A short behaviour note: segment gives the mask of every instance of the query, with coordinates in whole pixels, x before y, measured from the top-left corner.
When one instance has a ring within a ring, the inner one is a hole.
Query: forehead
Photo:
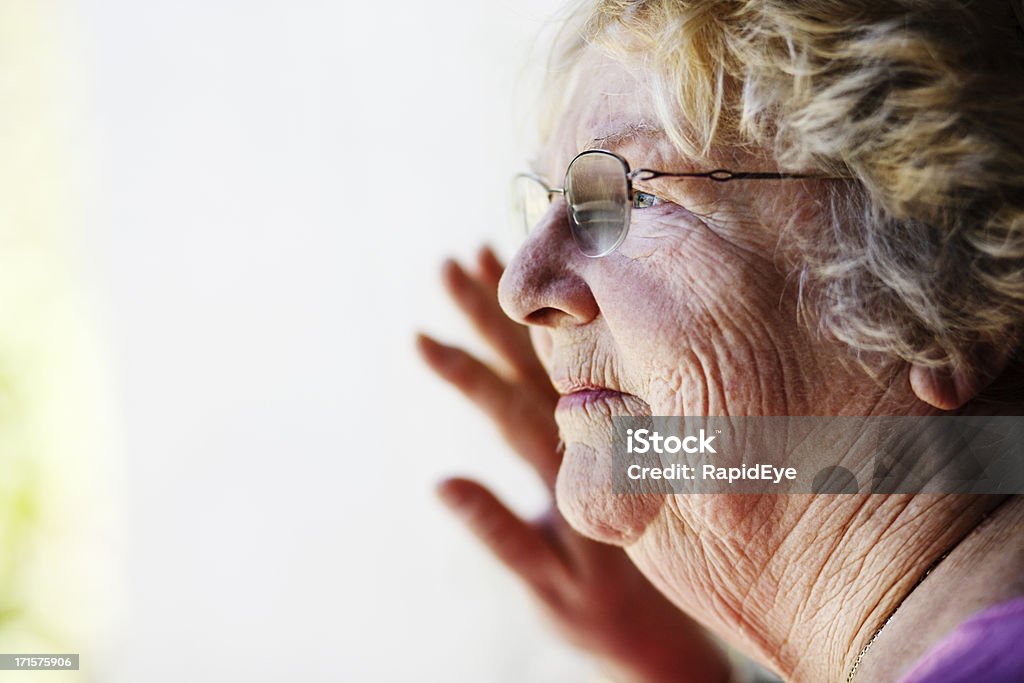
[[[664,131],[655,103],[653,74],[641,66],[621,62],[591,47],[583,50],[576,65],[576,78],[566,104],[533,165],[535,171],[557,183],[574,156],[587,149],[604,149],[617,152],[627,160],[634,169],[643,167],[671,171],[708,170],[715,168],[774,171],[777,165],[768,151],[752,145],[730,146],[712,145],[705,155],[697,157],[686,155]],[[676,120],[676,124],[686,134],[687,122]]]
[[[686,162],[661,129],[655,110],[650,88],[651,78],[640,69],[625,65],[592,49],[585,49],[576,67],[577,75],[572,94],[537,161],[538,171],[552,178],[558,178],[575,155],[587,149],[605,149],[619,152],[635,167],[657,163],[678,166]]]
[[[642,74],[592,50],[586,50],[579,66],[579,75],[576,86],[563,120],[563,125],[572,129],[577,147],[583,147],[603,141],[614,142],[628,134],[631,130],[656,129],[649,91],[643,85],[646,81]]]

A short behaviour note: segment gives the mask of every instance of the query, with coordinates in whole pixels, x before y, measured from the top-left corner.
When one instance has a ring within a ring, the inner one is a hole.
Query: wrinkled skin
[[[641,574],[621,549],[585,538],[569,526],[554,507],[538,521],[526,522],[507,509],[489,489],[474,481],[455,477],[439,485],[439,495],[496,557],[527,584],[555,627],[568,641],[596,656],[617,680],[627,682],[720,683],[728,679],[730,665],[719,647],[695,622],[680,611]],[[481,250],[474,268],[448,261],[442,270],[446,290],[491,347],[502,364],[497,369],[461,350],[421,335],[418,348],[427,364],[488,414],[507,441],[553,490],[562,456],[553,412],[558,396],[534,354],[525,328],[509,320],[498,307],[496,290],[503,268],[489,248]]]
[[[913,590],[918,597],[950,580],[940,571],[918,591],[913,587],[926,566],[974,529],[999,500],[946,496],[738,496],[620,496],[610,492],[610,417],[615,414],[692,415],[891,415],[934,413],[913,391],[904,374],[883,388],[850,362],[847,349],[814,333],[799,320],[796,288],[786,274],[795,249],[791,236],[813,225],[821,180],[728,183],[661,178],[635,187],[663,198],[663,204],[634,211],[629,236],[615,253],[600,259],[585,258],[571,241],[562,200],[556,202],[506,268],[498,289],[501,306],[511,319],[528,326],[542,366],[562,400],[522,403],[553,411],[565,449],[555,485],[558,510],[579,534],[623,548],[647,578],[677,606],[752,657],[797,681],[840,680],[874,629]],[[578,88],[534,170],[557,180],[577,152],[598,147],[617,151],[635,168],[666,170],[779,170],[766,155],[715,148],[708,159],[686,159],[657,128],[643,74],[591,53],[583,60]],[[563,398],[583,386],[607,388],[615,394],[584,404]],[[693,622],[680,622],[677,642],[693,642]],[[891,674],[906,661],[877,669]],[[520,376],[537,377],[535,366]],[[664,636],[655,644],[672,647]]]

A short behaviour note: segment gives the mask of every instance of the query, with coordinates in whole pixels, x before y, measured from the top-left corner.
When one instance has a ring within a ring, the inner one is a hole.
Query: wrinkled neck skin
[[[981,521],[907,598],[860,663],[855,681],[895,681],[934,645],[966,619],[990,606],[1024,595],[1024,578],[1020,569],[1024,564],[1024,541],[1020,532],[1024,525],[1024,496],[1011,496],[996,504],[996,496],[984,503],[984,507],[999,506],[993,508],[988,518]],[[864,644],[873,631],[858,635]]]
[[[858,654],[897,607],[898,611],[858,666],[857,681],[893,682],[960,622],[982,609],[1024,593],[1019,569],[1024,561],[1024,542],[1019,531],[1024,523],[1024,497],[945,495],[816,495],[670,495],[646,529],[625,549],[634,562],[671,600],[733,646],[794,682],[844,681]],[[865,414],[890,414],[881,402]],[[1021,414],[1019,407],[1004,412]]]

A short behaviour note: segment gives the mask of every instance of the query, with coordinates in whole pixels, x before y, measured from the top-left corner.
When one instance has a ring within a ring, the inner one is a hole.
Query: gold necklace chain
[[[846,678],[844,683],[852,683],[856,676],[860,664],[863,658],[885,628],[892,620],[901,606],[906,600],[921,584],[934,569],[957,547],[986,521],[991,514],[1003,504],[1005,499],[988,512],[984,513],[978,523],[944,552],[941,556],[931,563],[906,594],[897,604],[867,642],[857,655]]]
[[[858,668],[864,656],[878,638],[884,629],[892,620],[898,610],[913,591],[917,589],[924,580],[938,564],[942,562],[959,543],[959,540],[954,546],[950,548],[931,564],[916,582],[907,594],[900,601],[881,625],[875,632],[856,657],[846,678],[845,683],[852,683],[857,674]]]

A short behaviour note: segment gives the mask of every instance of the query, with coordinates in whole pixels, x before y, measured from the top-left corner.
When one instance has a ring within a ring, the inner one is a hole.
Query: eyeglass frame
[[[554,195],[565,195],[569,171],[577,160],[586,155],[604,155],[616,159],[622,166],[626,183],[626,194],[627,198],[624,222],[625,226],[614,245],[604,252],[596,255],[587,254],[580,246],[574,235],[573,239],[581,253],[588,258],[601,258],[615,252],[625,239],[630,229],[634,193],[633,180],[645,181],[663,177],[692,178],[704,178],[719,182],[726,182],[734,180],[831,179],[849,179],[850,176],[837,175],[770,172],[733,171],[726,169],[719,169],[703,172],[667,172],[644,168],[631,170],[628,161],[620,155],[609,150],[591,149],[579,153],[568,163],[562,188],[549,187],[546,180],[538,174],[525,172],[514,175],[514,179],[525,178],[535,181],[547,192],[549,203]],[[566,212],[571,226],[573,220],[571,208],[567,203]],[[527,228],[527,234],[533,230],[532,226]]]

